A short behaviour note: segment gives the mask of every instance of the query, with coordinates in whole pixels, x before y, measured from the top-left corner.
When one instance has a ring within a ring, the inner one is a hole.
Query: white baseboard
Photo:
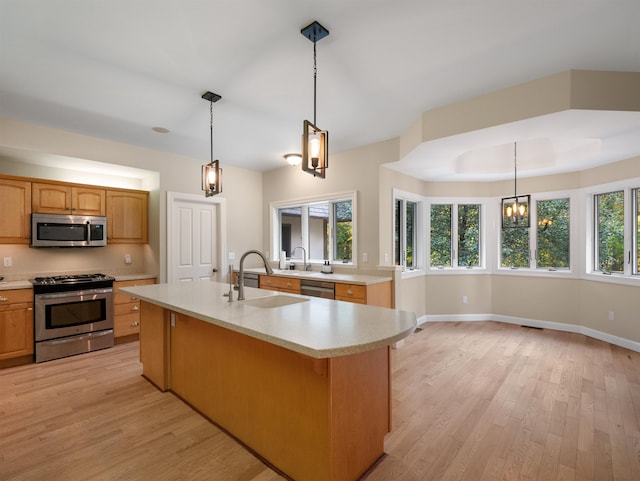
[[[486,314],[462,314],[458,315],[425,315],[418,318],[418,326],[425,323],[438,322],[463,322],[486,321],[494,321],[531,327],[549,329],[567,332],[577,333],[613,344],[633,351],[640,352],[640,343],[623,338],[583,326],[531,319],[500,315]]]

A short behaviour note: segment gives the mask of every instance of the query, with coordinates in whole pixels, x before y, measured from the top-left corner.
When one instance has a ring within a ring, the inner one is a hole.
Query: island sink
[[[255,307],[268,309],[287,306],[288,305],[305,302],[308,302],[308,299],[291,296],[281,295],[273,295],[275,296],[262,297],[241,301],[241,303]]]

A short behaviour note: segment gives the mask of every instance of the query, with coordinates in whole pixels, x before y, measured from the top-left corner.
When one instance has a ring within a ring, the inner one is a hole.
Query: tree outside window
[[[537,255],[537,266],[541,268],[558,269],[570,269],[570,202],[568,198],[563,199],[541,200],[537,201],[536,205],[537,217],[537,245],[536,249]]]
[[[430,215],[430,262],[432,267],[480,267],[480,204],[432,204]]]
[[[596,243],[595,264],[596,270],[608,273],[624,273],[624,191],[617,191],[608,193],[598,194],[594,196],[595,205]]]

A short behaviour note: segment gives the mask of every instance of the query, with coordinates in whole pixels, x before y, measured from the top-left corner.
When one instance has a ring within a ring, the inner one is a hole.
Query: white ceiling
[[[298,32],[315,19],[332,32],[318,43],[318,125],[330,131],[330,151],[337,152],[401,135],[424,111],[562,71],[572,69],[640,71],[640,1],[634,0],[206,0],[0,0],[0,116],[184,155],[203,161],[209,159],[209,104],[200,97],[206,89],[223,96],[214,106],[214,151],[221,164],[263,170],[285,166],[284,153],[299,151],[303,119],[313,120],[313,44]],[[531,144],[556,154],[553,161],[529,168],[536,173],[573,170],[586,166],[575,159],[586,154],[594,165],[640,154],[639,117],[633,113],[625,118],[568,116],[543,124],[525,122],[422,144],[396,167],[417,177],[437,180],[502,178],[511,168],[475,162],[499,151],[512,156],[509,139],[529,138]],[[159,134],[150,129],[155,126],[169,128],[170,134]],[[583,121],[587,127],[576,137],[575,130]]]

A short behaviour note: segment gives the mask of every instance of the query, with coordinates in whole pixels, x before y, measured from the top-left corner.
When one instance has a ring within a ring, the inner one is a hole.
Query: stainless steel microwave
[[[93,247],[106,246],[107,228],[107,217],[98,216],[66,215],[32,213],[31,247]]]

